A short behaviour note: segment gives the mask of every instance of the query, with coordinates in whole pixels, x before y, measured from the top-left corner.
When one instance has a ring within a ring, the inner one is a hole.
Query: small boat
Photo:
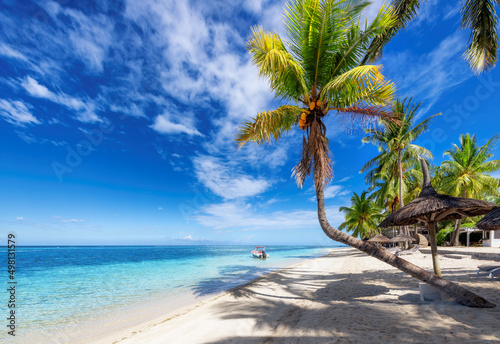
[[[255,250],[250,253],[256,258],[269,258],[269,256],[265,251],[265,247],[263,246],[257,246]]]

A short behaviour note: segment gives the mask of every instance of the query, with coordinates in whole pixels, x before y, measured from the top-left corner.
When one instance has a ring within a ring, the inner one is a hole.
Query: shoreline
[[[441,258],[444,277],[471,289],[499,306],[494,309],[473,309],[458,304],[453,301],[423,302],[419,300],[417,280],[388,265],[351,248],[337,248],[324,256],[296,263],[265,275],[213,297],[173,312],[167,313],[148,323],[96,339],[92,344],[187,343],[293,343],[361,343],[386,342],[391,343],[422,342],[448,342],[459,343],[482,342],[495,342],[500,336],[500,283],[488,279],[484,276],[475,276],[476,265],[484,264],[484,260]],[[432,262],[424,253],[404,258],[427,269],[432,269]]]

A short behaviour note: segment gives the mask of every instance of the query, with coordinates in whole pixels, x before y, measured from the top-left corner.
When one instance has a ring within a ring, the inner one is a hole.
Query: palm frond
[[[495,11],[495,0],[466,0],[462,12],[462,28],[470,28],[472,31],[470,35],[467,49],[463,55],[469,64],[472,70],[478,74],[485,70],[489,70],[494,67],[497,61],[498,40],[497,27],[497,17]]]
[[[391,120],[395,120],[391,115],[390,109],[388,107],[380,106],[373,106],[361,104],[353,106],[344,108],[333,108],[330,110],[337,110],[340,115],[341,113],[341,121],[345,130],[353,132],[354,130],[369,127],[377,124],[380,118],[383,118],[389,121]]]
[[[258,68],[260,76],[265,76],[269,81],[271,89],[278,95],[287,99],[296,99],[308,94],[304,78],[304,71],[302,67],[286,49],[281,39],[277,34],[265,32],[261,26],[252,27],[252,33],[249,38],[247,44],[247,48],[252,55],[252,61]]]
[[[346,43],[342,51],[346,52],[337,58],[335,63],[332,68],[330,78],[341,72],[348,70],[358,65],[363,55],[370,40],[384,33],[394,25],[397,20],[392,7],[383,5],[380,9],[375,19],[363,31],[359,29],[355,30],[355,26],[351,26],[350,30],[348,34]]]
[[[367,65],[356,67],[339,75],[334,78],[321,89],[320,100],[326,100],[331,104],[335,104],[336,107],[348,107],[360,102],[365,102],[371,105],[386,105],[392,101],[392,97],[395,92],[395,87],[393,83],[385,80],[379,70],[382,66]]]
[[[391,4],[396,19],[393,25],[385,31],[374,38],[371,43],[361,63],[363,64],[372,63],[382,57],[383,48],[389,43],[391,39],[404,29],[409,22],[415,18],[420,4],[419,0],[393,0]]]
[[[257,116],[250,121],[244,122],[235,140],[237,141],[240,148],[250,140],[259,144],[270,141],[272,137],[277,140],[286,132],[290,130],[294,124],[298,123],[298,117],[302,111],[302,109],[296,106],[284,105],[273,111],[259,113]]]

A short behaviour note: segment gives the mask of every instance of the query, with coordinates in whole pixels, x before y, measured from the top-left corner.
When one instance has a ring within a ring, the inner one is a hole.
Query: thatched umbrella
[[[495,230],[500,229],[500,208],[496,208],[490,212],[484,217],[479,221],[476,224],[477,227],[483,230]]]
[[[402,233],[390,239],[389,242],[393,243],[404,242],[410,242],[414,240],[414,238],[408,235]]]
[[[389,239],[381,234],[378,234],[368,240],[367,241],[375,244],[375,246],[380,247],[382,243],[386,243],[390,240]]]
[[[430,177],[427,165],[424,159],[420,158],[424,179],[421,193],[418,197],[397,211],[388,216],[379,226],[383,228],[394,226],[399,226],[410,225],[421,221],[428,224],[434,270],[435,274],[440,277],[441,273],[439,265],[435,229],[435,224],[440,221],[459,219],[467,217],[471,217],[485,214],[498,206],[492,203],[480,200],[445,195],[437,193],[432,186]]]
[[[368,242],[382,243],[386,243],[389,242],[389,239],[381,234],[378,234],[368,240]]]
[[[401,233],[396,236],[390,239],[389,242],[392,243],[404,243],[404,247],[406,250],[407,245],[405,244],[414,240],[414,238],[410,236],[403,233]]]

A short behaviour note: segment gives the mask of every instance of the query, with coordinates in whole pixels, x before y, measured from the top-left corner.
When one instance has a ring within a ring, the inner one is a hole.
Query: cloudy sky
[[[1,233],[15,232],[20,245],[113,244],[329,244],[317,223],[314,193],[310,180],[299,190],[291,177],[291,170],[300,158],[301,134],[298,130],[284,137],[279,143],[264,146],[248,145],[238,151],[233,141],[238,125],[260,111],[275,109],[281,102],[270,93],[266,81],[259,78],[244,45],[252,25],[261,24],[267,29],[282,33],[282,1],[261,0],[177,1],[165,0],[117,1],[19,1],[5,0],[0,13],[0,137]],[[424,2],[418,18],[387,47],[382,60],[384,74],[396,83],[399,96],[410,96],[422,103],[420,117],[440,112],[444,115],[433,120],[431,130],[417,142],[434,152],[434,163],[441,163],[443,152],[465,132],[477,133],[481,145],[499,131],[498,102],[500,91],[500,73],[498,69],[478,77],[472,74],[461,57],[467,42],[468,32],[459,30],[460,14],[457,5],[431,0]],[[374,147],[361,144],[362,133],[344,133],[332,117],[328,132],[334,157],[335,178],[326,191],[327,214],[335,227],[343,221],[337,208],[348,204],[353,192],[361,192],[367,188],[358,170],[377,153]],[[382,2],[377,0],[367,11],[366,18],[372,18]]]

